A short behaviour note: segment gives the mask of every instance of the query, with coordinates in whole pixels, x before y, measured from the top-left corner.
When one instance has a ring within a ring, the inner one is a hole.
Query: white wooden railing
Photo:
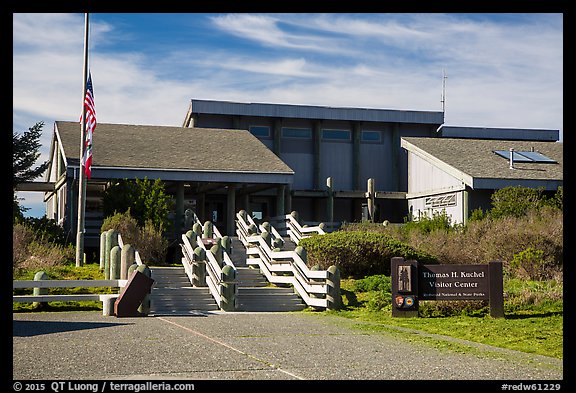
[[[205,263],[206,271],[206,285],[217,304],[222,309],[224,300],[221,293],[221,286],[223,282],[230,283],[230,281],[225,279],[223,272],[224,266],[228,265],[236,272],[236,268],[227,251],[223,249],[223,265],[221,266],[214,255],[210,250],[211,247],[207,247],[205,243],[206,239],[196,233],[196,241],[197,247],[203,248],[205,255],[205,261],[195,261],[194,254],[195,256],[194,248],[186,234],[182,234],[182,243],[181,245],[183,253],[182,263],[189,280],[193,287],[197,278],[193,267],[194,263]],[[212,238],[217,243],[222,237],[217,228],[213,224],[212,229],[213,234]],[[200,224],[199,219],[195,216],[196,223]]]
[[[291,240],[298,244],[302,238],[310,237],[315,234],[325,234],[324,224],[320,223],[319,225],[313,226],[301,226],[297,218],[296,212],[292,212],[292,213],[285,216],[288,234]]]
[[[250,233],[249,226],[254,223],[244,210],[237,214],[237,236],[246,248],[247,258],[247,264],[257,265],[270,283],[281,284],[290,284],[307,305],[316,308],[332,308],[334,295],[339,297],[339,274],[334,275],[326,270],[311,270],[297,251],[273,251],[266,238],[276,235],[274,229],[270,232],[264,230],[262,224],[256,233]],[[338,295],[333,294],[334,288],[338,288]],[[332,281],[336,279],[336,284]]]
[[[94,288],[103,287],[124,288],[129,280],[124,279],[100,280],[45,280],[13,280],[13,289],[54,288],[64,288],[89,287]],[[28,295],[13,295],[13,302],[41,302],[61,301],[65,302],[70,301],[101,301],[103,304],[103,315],[108,316],[112,315],[114,301],[119,297],[119,293],[111,294],[99,294],[91,293],[89,294],[50,294]]]

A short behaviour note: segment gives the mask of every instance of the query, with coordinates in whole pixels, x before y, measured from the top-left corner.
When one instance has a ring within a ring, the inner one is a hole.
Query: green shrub
[[[139,241],[139,233],[140,231],[138,223],[132,216],[129,208],[125,213],[116,213],[111,216],[105,218],[101,227],[101,233],[113,229],[119,232],[125,244],[130,244],[135,246]]]
[[[162,228],[157,228],[151,219],[147,220],[143,226],[139,226],[135,218],[131,216],[130,209],[125,213],[117,213],[105,219],[101,228],[101,233],[110,229],[116,229],[120,234],[124,244],[131,244],[138,252],[143,262],[149,265],[156,265],[164,263],[167,254],[168,242],[163,236]]]
[[[392,257],[403,257],[407,259],[415,259],[425,263],[435,263],[435,259],[428,254],[421,252],[406,244],[401,242],[389,235],[382,233],[374,233],[358,231],[338,231],[323,235],[316,235],[302,240],[299,245],[306,249],[309,267],[318,264],[321,269],[326,269],[333,264],[339,267],[342,277],[352,277],[359,278],[369,275],[379,274],[390,275],[390,261]]]
[[[546,266],[547,264],[544,258],[545,254],[543,250],[532,248],[534,247],[528,247],[528,248],[515,254],[510,262],[510,268],[516,277],[524,278],[534,280],[540,280],[548,278]]]
[[[144,263],[148,265],[164,264],[166,258],[168,246],[168,241],[163,237],[162,230],[157,228],[156,227],[151,220],[147,220],[143,228],[140,229],[139,240],[136,244],[135,247],[138,251]]]
[[[370,297],[366,303],[366,308],[371,311],[376,311],[391,310],[392,302],[391,294],[389,293],[379,291],[374,294],[374,296]]]
[[[534,188],[515,186],[502,188],[496,191],[491,195],[492,207],[488,214],[493,218],[510,217],[520,217],[524,216],[531,210],[538,210],[545,206],[551,206],[562,210],[563,206],[563,188],[559,187],[555,195],[551,197],[547,197],[543,188]]]
[[[358,292],[381,291],[387,293],[391,293],[391,280],[390,276],[382,275],[372,275],[364,278],[355,280],[354,283],[354,291]]]

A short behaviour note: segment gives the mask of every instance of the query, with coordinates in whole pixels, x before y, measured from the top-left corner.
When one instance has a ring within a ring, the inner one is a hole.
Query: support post
[[[333,219],[334,215],[334,203],[333,182],[332,177],[328,177],[326,180],[327,201],[326,210],[327,214],[326,215],[326,220],[331,223],[335,220]]]
[[[374,180],[373,178],[369,178],[367,182],[367,200],[369,219],[370,222],[374,222],[375,202],[375,189]]]
[[[222,268],[222,280],[220,284],[220,290],[222,297],[222,302],[220,306],[223,311],[234,311],[236,307],[235,305],[236,285],[236,270],[229,265],[227,265]]]
[[[84,50],[83,73],[82,107],[81,126],[79,165],[78,206],[78,221],[76,231],[76,254],[75,259],[77,267],[83,266],[84,258],[84,244],[85,222],[86,185],[86,178],[83,159],[84,152],[86,125],[86,109],[85,104],[88,74],[88,52],[89,20],[89,14],[85,13],[85,31]]]
[[[502,262],[498,261],[493,261],[488,263],[489,297],[490,315],[495,318],[505,318],[503,300],[503,273]]]
[[[48,295],[49,292],[48,288],[43,288],[35,287],[37,288],[33,288],[33,295],[35,296],[44,295]],[[33,279],[35,281],[48,280],[49,276],[43,271],[38,271],[35,275]],[[33,302],[33,307],[36,308],[41,308],[39,309],[46,307],[48,303],[46,302]]]
[[[276,192],[276,214],[277,216],[284,215],[285,213],[285,190],[286,186],[285,185],[281,185],[277,187]]]
[[[174,233],[176,239],[181,235],[183,226],[184,216],[184,182],[177,182],[176,187],[176,209],[174,223]]]
[[[236,208],[235,204],[236,196],[236,184],[229,184],[227,194],[227,220],[226,218],[227,225],[226,230],[226,234],[233,236],[235,232],[235,214]]]
[[[334,264],[327,269],[328,273],[328,277],[326,281],[328,288],[328,292],[326,296],[327,297],[328,309],[335,310],[340,309],[342,304],[340,290],[340,271]]]

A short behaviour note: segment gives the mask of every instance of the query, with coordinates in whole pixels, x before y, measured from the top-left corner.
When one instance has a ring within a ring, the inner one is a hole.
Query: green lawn
[[[488,345],[563,359],[563,315],[562,284],[514,280],[505,281],[505,291],[508,296],[505,302],[505,318],[491,318],[487,306],[458,312],[457,308],[451,309],[447,316],[441,316],[427,310],[423,314],[432,316],[423,316],[416,318],[392,318],[391,313],[391,302],[381,290],[353,291],[360,286],[354,280],[342,280],[342,287],[344,306],[342,310],[326,313],[347,318],[355,322],[354,326],[360,329],[385,332],[398,331],[395,327],[409,329],[461,339]],[[427,306],[434,306],[430,300]]]
[[[505,302],[505,318],[490,318],[487,308],[481,308],[456,312],[454,308],[443,317],[441,311],[423,312],[426,316],[415,318],[391,318],[391,297],[380,287],[376,290],[359,289],[358,280],[347,279],[341,282],[344,306],[342,310],[325,312],[325,315],[334,315],[344,317],[353,322],[355,328],[376,332],[397,333],[399,328],[411,329],[499,347],[563,359],[563,314],[562,283],[506,280],[504,288],[508,296]],[[88,264],[82,267],[68,266],[53,268],[46,271],[51,279],[104,279],[97,264]],[[48,311],[100,310],[102,306],[100,302],[51,302]],[[13,312],[23,312],[38,311],[29,303],[13,303]],[[16,273],[14,279],[33,279],[34,272],[23,272]],[[86,293],[103,289],[91,288],[75,288],[76,293]],[[380,279],[374,276],[364,280],[377,287]],[[449,344],[453,350],[457,345],[461,351],[465,346],[456,344]],[[434,339],[433,345],[449,345]],[[65,294],[68,289],[53,289]],[[22,290],[13,293],[22,294]]]

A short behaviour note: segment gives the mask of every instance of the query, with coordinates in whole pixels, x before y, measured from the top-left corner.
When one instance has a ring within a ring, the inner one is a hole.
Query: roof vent
[[[514,169],[514,162],[513,158],[514,154],[514,148],[510,148],[509,151],[509,167],[510,169]]]

